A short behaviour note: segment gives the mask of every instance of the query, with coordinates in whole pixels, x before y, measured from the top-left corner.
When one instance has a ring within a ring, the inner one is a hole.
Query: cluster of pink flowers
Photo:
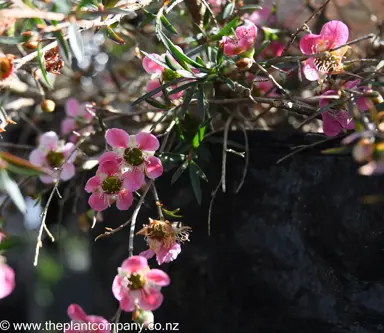
[[[322,80],[326,75],[343,73],[343,66],[342,62],[344,54],[348,51],[349,47],[347,46],[341,46],[348,42],[349,34],[349,29],[343,22],[334,20],[324,24],[319,35],[315,34],[306,34],[300,41],[300,48],[303,54],[307,55],[311,55],[324,52],[323,56],[317,58],[311,57],[306,60],[303,68],[303,72],[306,78],[311,81]],[[337,48],[337,50],[331,50]]]
[[[344,129],[349,130],[354,128],[354,123],[353,119],[346,109],[347,108],[342,106],[335,110],[333,108],[322,113],[323,126],[323,130],[326,135],[331,137],[336,136]],[[320,109],[325,107],[334,100],[327,98],[325,96],[339,96],[339,91],[332,89],[327,89],[323,94],[324,98],[320,98],[319,103]],[[360,111],[365,111],[369,109],[368,105],[364,96],[360,96],[356,98],[356,104]],[[356,89],[361,80],[355,80],[346,82],[342,85],[341,89]],[[363,92],[369,87],[358,87],[359,92]]]
[[[79,305],[75,304],[71,304],[67,309],[67,313],[70,318],[73,324],[78,323],[79,329],[76,328],[76,325],[73,325],[74,328],[66,329],[63,333],[89,333],[93,332],[102,333],[110,333],[110,326],[108,321],[102,317],[93,315],[87,315],[84,311]],[[89,324],[89,323],[94,325],[87,327],[95,327],[95,329],[85,331],[80,324]]]
[[[132,192],[136,191],[144,185],[146,176],[151,179],[155,179],[163,173],[163,168],[160,159],[154,156],[155,151],[159,148],[159,141],[155,136],[149,133],[142,132],[135,135],[130,135],[122,129],[113,128],[106,131],[105,137],[107,143],[111,146],[112,150],[102,154],[99,160],[99,166],[95,176],[89,179],[84,189],[89,193],[92,193],[89,199],[89,205],[96,211],[102,211],[106,209],[115,202],[118,210],[128,210],[133,201],[133,197]]]
[[[72,178],[75,174],[75,169],[74,162],[76,158],[76,152],[74,152],[74,144],[70,142],[66,143],[59,139],[58,135],[53,131],[49,131],[40,136],[38,147],[32,151],[29,157],[29,162],[41,168],[46,173],[40,176],[41,181],[48,184],[56,181],[59,174],[58,168],[62,168],[60,175],[60,180],[66,181]]]
[[[14,271],[10,266],[6,264],[5,258],[0,255],[0,299],[2,299],[10,295],[13,291],[15,287],[15,275]],[[0,243],[5,239],[5,235],[1,230],[0,233]]]
[[[62,135],[67,135],[75,131],[80,135],[86,135],[92,132],[93,130],[92,122],[94,117],[94,113],[87,109],[87,103],[80,104],[75,98],[71,98],[67,100],[65,107],[66,117],[61,123],[61,131]],[[79,136],[73,134],[68,137],[71,142],[76,142]]]

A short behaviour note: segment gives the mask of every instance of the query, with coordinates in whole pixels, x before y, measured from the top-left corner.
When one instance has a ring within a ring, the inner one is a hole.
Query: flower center
[[[49,164],[52,168],[56,168],[61,166],[64,161],[64,154],[61,152],[50,151],[46,156],[46,158]]]
[[[128,287],[132,290],[136,290],[141,289],[144,287],[145,283],[145,279],[143,275],[137,273],[133,273],[129,276],[128,281]]]
[[[144,161],[144,159],[143,154],[141,150],[137,148],[127,148],[124,153],[124,158],[127,163],[133,166],[137,166],[141,165]]]
[[[122,183],[120,179],[115,176],[110,176],[104,180],[101,185],[104,192],[105,192],[108,194],[115,194],[119,192],[120,192],[121,187]]]
[[[340,65],[340,61],[338,57],[334,55],[330,54],[330,55],[318,58],[316,58],[314,62],[317,70],[321,72],[327,73],[331,73],[335,71]]]
[[[13,66],[11,60],[10,60],[6,57],[1,57],[0,60],[0,79],[5,79],[10,76]]]

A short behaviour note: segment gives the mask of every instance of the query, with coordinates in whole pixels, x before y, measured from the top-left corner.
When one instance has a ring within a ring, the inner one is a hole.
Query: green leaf
[[[144,95],[139,98],[132,103],[132,106],[134,106],[149,98],[162,91],[168,87],[183,81],[186,80],[183,78],[177,78],[177,79],[170,81],[158,87]]]
[[[350,154],[351,150],[349,147],[336,147],[334,148],[329,148],[321,151],[322,154],[338,155],[343,154]]]
[[[163,14],[160,18],[161,21],[164,27],[169,31],[174,34],[178,34],[177,30],[175,28],[168,20]]]
[[[83,8],[86,7],[90,6],[91,8],[95,8],[96,6],[96,10],[98,5],[98,4],[96,0],[83,0],[81,1],[80,1],[76,8],[77,12],[78,11]]]
[[[187,56],[179,50],[177,48],[173,43],[164,33],[160,32],[159,36],[164,45],[167,49],[183,68],[189,71],[191,71],[188,65],[190,65],[197,68],[201,68],[205,69],[206,67],[198,63]]]
[[[82,36],[76,24],[77,23],[71,23],[68,28],[69,45],[73,54],[77,60],[78,62],[82,62],[84,58],[84,45]]]
[[[183,216],[178,214],[177,214],[180,210],[180,208],[178,208],[172,211],[166,209],[162,207],[161,206],[162,211],[167,215],[175,218],[180,218]]]
[[[65,63],[67,64],[71,64],[71,59],[68,44],[61,31],[55,31],[54,34],[57,39],[59,46],[60,50],[62,50],[61,56],[62,54]]]
[[[224,6],[223,14],[222,16],[223,20],[227,20],[228,18],[232,16],[234,9],[235,5],[234,1],[229,1],[225,7]]]
[[[27,176],[35,176],[40,175],[43,173],[32,169],[22,168],[12,164],[8,163],[6,169],[9,171],[13,173],[22,175]]]
[[[220,67],[222,65],[224,57],[223,47],[219,47],[217,51],[217,58],[216,56],[217,67]]]
[[[205,118],[205,109],[206,101],[204,93],[204,88],[202,84],[199,84],[198,87],[198,93],[197,97],[198,107],[198,114],[201,120],[204,120]]]
[[[8,164],[9,165],[11,164],[20,168],[27,169],[34,173],[34,175],[40,175],[45,173],[42,169],[31,163],[29,161],[19,157],[7,152],[0,152],[0,157],[5,160]]]
[[[239,11],[252,10],[252,11],[255,10],[259,10],[263,8],[259,5],[244,5],[238,8]]]
[[[22,43],[23,41],[21,37],[14,37],[0,36],[0,44],[12,45],[16,45]]]
[[[151,131],[156,128],[156,126],[160,123],[172,112],[178,109],[179,107],[180,106],[176,106],[172,108],[171,108],[163,113],[163,114],[157,121],[152,124],[150,131]]]
[[[257,48],[254,53],[254,57],[255,57],[261,53],[271,42],[270,40],[264,40],[260,46],[260,47]]]
[[[69,2],[66,0],[53,0],[54,3],[56,8],[57,8],[56,12],[60,12],[66,14],[70,13],[71,9]]]
[[[219,33],[213,36],[211,36],[211,40],[215,41],[219,40],[224,36],[231,34],[232,30],[237,26],[239,19],[239,17],[235,17],[235,18],[220,30]]]
[[[196,86],[197,86],[197,82],[195,80],[194,82],[190,82],[175,88],[176,89],[171,90],[168,94],[168,95],[172,95],[177,93],[181,91],[183,91],[191,87]]]
[[[188,166],[188,161],[186,160],[175,172],[172,176],[171,180],[171,184],[175,183],[179,178],[184,171],[185,171]]]
[[[179,113],[179,118],[183,118],[186,112],[187,111],[191,101],[196,91],[197,87],[198,86],[194,85],[187,89],[186,90],[183,97],[184,98],[183,103],[180,114]]]
[[[37,49],[38,56],[37,56],[40,69],[42,73],[43,77],[45,81],[48,86],[48,87],[52,88],[52,86],[49,81],[48,79],[47,72],[45,67],[45,63],[44,56],[42,53],[41,49],[41,45],[39,42]]]
[[[187,157],[183,154],[171,153],[161,153],[159,156],[159,157],[163,163],[163,164],[168,163],[175,163],[184,161],[186,158]]]
[[[199,147],[204,138],[206,130],[207,124],[207,122],[204,123],[206,124],[202,124],[199,128],[195,136],[194,137],[192,142],[193,146],[195,149]]]
[[[198,170],[195,163],[191,162],[190,166],[189,167],[189,173],[192,187],[197,201],[200,206],[202,202],[202,192],[200,182],[200,177],[197,172],[198,172]]]
[[[165,105],[161,103],[154,99],[150,98],[146,99],[145,102],[146,102],[152,106],[153,106],[160,109],[165,110],[169,108]]]
[[[19,210],[21,213],[25,214],[27,210],[27,207],[23,197],[18,186],[16,182],[10,178],[6,170],[2,169],[1,171],[0,169],[0,189],[6,191],[12,201]]]
[[[121,37],[109,26],[107,26],[106,29],[108,38],[115,43],[119,45],[123,45],[125,44],[125,40]]]

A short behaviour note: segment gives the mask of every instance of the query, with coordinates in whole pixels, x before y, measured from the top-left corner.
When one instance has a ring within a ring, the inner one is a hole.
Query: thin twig
[[[216,197],[216,196],[221,184],[222,184],[222,181],[221,178],[215,189],[212,193],[211,196],[212,196],[209,207],[208,214],[208,236],[210,236],[211,226],[211,217],[212,213],[213,203]]]
[[[226,166],[227,154],[228,138],[228,134],[230,125],[234,117],[234,115],[231,115],[226,122],[224,132],[223,144],[222,161],[222,172],[221,176],[222,190],[225,194],[226,190]]]
[[[153,181],[152,183],[152,188],[156,205],[158,212],[159,218],[160,220],[164,220],[164,217],[161,206],[162,206],[158,195],[156,187]]]
[[[235,189],[235,193],[238,193],[242,187],[244,183],[248,171],[249,159],[249,145],[247,133],[245,129],[243,124],[240,123],[240,127],[242,130],[244,135],[245,145],[245,162],[244,166],[243,173],[241,180],[236,190]]]

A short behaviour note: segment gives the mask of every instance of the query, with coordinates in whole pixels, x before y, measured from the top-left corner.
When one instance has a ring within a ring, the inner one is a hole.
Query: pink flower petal
[[[330,49],[335,48],[344,44],[348,41],[349,35],[349,30],[347,26],[343,22],[335,20],[328,22],[322,27],[320,34],[324,39],[329,41],[329,44],[328,49]]]
[[[160,247],[156,255],[156,258],[159,265],[170,262],[176,259],[178,255],[181,251],[181,247],[179,243],[174,243],[170,248]]]
[[[161,86],[161,85],[158,79],[153,79],[155,80],[149,80],[146,85],[146,88],[147,92],[150,92],[157,88]],[[160,91],[152,96],[152,98],[154,98],[162,96],[162,91]]]
[[[118,164],[120,164],[122,162],[122,158],[115,152],[114,151],[110,151],[102,154],[99,159],[99,164],[100,164],[106,161],[114,161]]]
[[[249,22],[247,23],[249,24],[238,27],[235,32],[238,39],[238,44],[242,51],[240,53],[244,52],[251,48],[252,47],[256,40],[257,30],[257,28],[253,23]]]
[[[142,63],[143,67],[146,72],[150,74],[161,73],[164,71],[164,67],[163,67],[149,58],[150,57],[145,56]],[[160,55],[153,53],[151,55],[152,59],[153,58],[160,61],[163,61],[162,57]]]
[[[325,135],[331,137],[336,136],[341,132],[342,128],[341,124],[328,112],[324,112],[322,113],[323,125],[323,130]]]
[[[108,176],[112,176],[119,172],[119,165],[116,160],[107,160],[99,164],[99,168],[98,171]]]
[[[150,179],[154,179],[162,175],[163,171],[163,167],[160,159],[154,156],[149,156],[145,161],[145,168],[146,174]]]
[[[141,256],[132,256],[127,259],[122,263],[121,268],[126,272],[129,274],[132,273],[136,273],[147,269],[148,268],[148,264],[147,259]]]
[[[93,193],[89,198],[88,203],[91,208],[96,211],[102,211],[108,208],[109,206],[108,197],[107,199],[106,195],[98,193]]]
[[[152,269],[146,274],[146,278],[151,281],[150,282],[160,286],[162,287],[164,286],[168,286],[170,283],[170,279],[168,275],[164,272],[162,270],[156,269]]]
[[[153,250],[152,249],[148,249],[148,250],[142,252],[138,255],[145,257],[144,258],[148,259],[152,258],[155,254]]]
[[[46,184],[50,184],[54,182],[55,178],[49,175],[40,175],[39,177],[42,182]]]
[[[152,134],[144,132],[141,132],[135,135],[135,141],[138,146],[140,150],[153,152],[157,150],[159,147],[159,142],[157,138]]]
[[[70,118],[65,118],[61,123],[61,132],[64,136],[65,135],[70,133],[77,128],[76,123],[74,119]]]
[[[68,307],[67,311],[68,317],[75,321],[88,322],[88,319],[86,314],[80,306],[76,304],[72,304]]]
[[[113,282],[112,287],[112,292],[115,298],[119,301],[120,301],[123,299],[125,291],[123,287],[123,277],[119,275],[116,275]]]
[[[91,193],[93,192],[100,186],[101,182],[100,178],[97,176],[92,176],[87,182],[85,186],[85,191],[89,193]]]
[[[319,79],[319,75],[314,63],[314,59],[312,58],[310,58],[306,60],[303,67],[303,72],[305,77],[310,81],[316,81]]]
[[[153,289],[148,291],[142,290],[141,291],[141,296],[139,299],[138,304],[140,308],[147,311],[151,311],[156,309],[159,308],[163,301],[163,297],[161,293],[158,291]]]
[[[59,139],[57,134],[53,131],[49,131],[49,132],[44,133],[40,138],[39,142],[40,146],[44,147],[46,149],[51,150],[55,150],[59,142]]]
[[[121,129],[116,128],[112,128],[107,130],[105,136],[107,143],[113,148],[128,148],[129,144],[129,136],[127,132]]]
[[[33,164],[37,166],[43,166],[46,162],[46,157],[44,153],[39,149],[34,149],[31,153],[29,157],[29,161]]]
[[[72,163],[76,160],[77,155],[77,151],[74,151],[75,147],[75,145],[71,142],[67,142],[63,147],[61,151],[63,152],[65,158],[69,158],[67,162]]]
[[[365,111],[369,109],[369,104],[367,103],[367,99],[364,97],[358,97],[356,100],[356,102],[360,111]]]
[[[304,36],[303,36],[300,41],[300,49],[302,53],[308,55],[317,53],[323,37],[319,35],[313,34],[308,34]]]
[[[122,190],[118,195],[118,197],[116,203],[116,207],[120,210],[122,211],[127,210],[129,209],[133,202],[133,197],[132,193],[125,190]]]
[[[69,98],[66,102],[65,107],[65,109],[67,116],[71,117],[75,118],[74,117],[78,116],[79,110],[79,104],[77,100],[73,98]]]
[[[73,163],[66,163],[63,167],[60,178],[64,181],[68,181],[70,179],[74,176],[76,171],[74,166]]]
[[[130,192],[134,192],[141,188],[144,183],[144,174],[141,170],[137,169],[134,169],[124,173],[123,178],[124,176],[123,187],[130,191]]]
[[[356,80],[351,80],[344,83],[344,88],[349,89],[351,89],[356,88],[361,81],[362,80],[358,79]]]
[[[15,287],[15,275],[14,271],[11,267],[6,264],[1,264],[0,267],[0,299],[4,298],[10,295],[13,291]]]

